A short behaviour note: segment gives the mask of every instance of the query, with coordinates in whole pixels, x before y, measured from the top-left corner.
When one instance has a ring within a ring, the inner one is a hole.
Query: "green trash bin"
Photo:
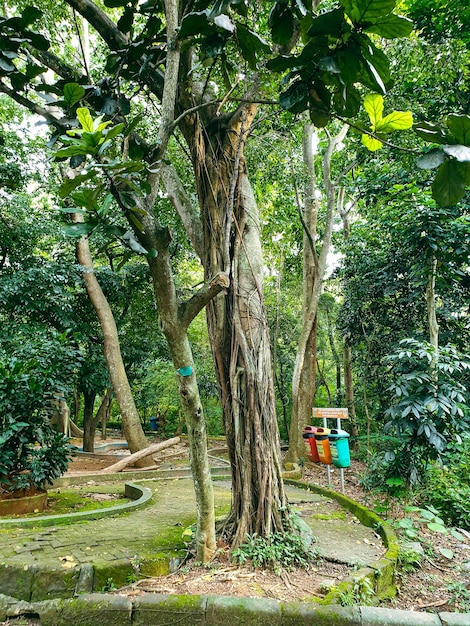
[[[348,439],[350,435],[346,431],[339,429],[331,429],[331,430],[328,436],[329,440],[332,460],[334,466],[340,468],[345,468],[350,467],[350,456]]]

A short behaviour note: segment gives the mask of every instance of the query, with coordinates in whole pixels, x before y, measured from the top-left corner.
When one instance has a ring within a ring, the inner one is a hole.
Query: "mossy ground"
[[[34,517],[48,515],[60,515],[84,511],[90,511],[109,507],[130,502],[129,498],[124,496],[124,484],[107,484],[105,485],[86,485],[69,489],[64,489],[48,490],[48,498],[46,510],[42,511],[34,512],[28,515],[23,515],[20,517]],[[16,516],[5,516],[1,519],[14,519]]]

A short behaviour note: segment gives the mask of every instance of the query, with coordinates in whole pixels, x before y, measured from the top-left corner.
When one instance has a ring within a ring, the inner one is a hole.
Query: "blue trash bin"
[[[345,468],[350,467],[350,456],[348,439],[350,435],[346,431],[338,429],[331,429],[331,430],[328,436],[329,440],[332,460],[334,466],[340,468]]]
[[[158,418],[154,416],[153,416],[149,418],[150,426],[151,430],[153,431],[157,431],[158,429]]]

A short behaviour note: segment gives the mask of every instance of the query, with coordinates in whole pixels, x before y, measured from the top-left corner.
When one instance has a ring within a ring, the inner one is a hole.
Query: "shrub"
[[[21,360],[0,351],[0,486],[2,490],[11,491],[31,487],[42,488],[65,472],[72,449],[65,436],[55,431],[49,423],[53,399],[65,389],[58,372],[67,373],[56,352],[57,364],[52,359],[30,356]]]
[[[412,486],[423,480],[427,463],[431,460],[440,460],[448,444],[468,428],[470,418],[466,404],[468,393],[463,383],[459,380],[470,367],[469,357],[461,357],[451,345],[436,350],[431,344],[410,339],[401,340],[399,350],[388,357],[394,376],[393,385],[388,389],[393,393],[394,399],[392,406],[385,412],[390,419],[385,426],[385,432],[401,440],[398,448],[388,451],[384,457],[385,461],[395,466],[396,476],[404,479],[407,486]]]

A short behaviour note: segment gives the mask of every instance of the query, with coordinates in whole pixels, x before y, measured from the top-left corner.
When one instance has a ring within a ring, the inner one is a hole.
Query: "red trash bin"
[[[306,448],[307,456],[311,461],[318,463],[321,461],[319,456],[315,439],[316,427],[312,426],[305,426],[303,430],[303,437]]]

